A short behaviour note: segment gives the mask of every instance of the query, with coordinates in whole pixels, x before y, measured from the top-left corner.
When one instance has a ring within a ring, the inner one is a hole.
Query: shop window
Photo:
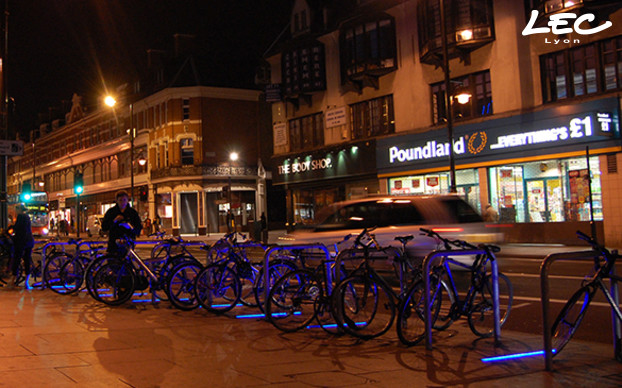
[[[543,98],[544,102],[552,102],[568,98],[577,97],[622,89],[622,36],[598,42],[541,56],[540,61],[542,80]]]
[[[352,139],[363,139],[393,133],[395,132],[394,112],[393,103],[393,96],[390,95],[350,105],[350,109],[352,130]]]
[[[193,139],[189,138],[185,138],[180,140],[181,154],[181,159],[182,165],[194,165],[194,152]]]
[[[340,32],[340,45],[341,63],[342,83],[354,82],[358,83],[367,77],[375,78],[384,75],[397,69],[397,58],[395,24],[394,19],[388,15],[379,15],[377,19],[346,26]]]
[[[319,113],[295,119],[289,121],[290,135],[290,151],[295,151],[306,150],[324,146],[323,113]]]
[[[470,93],[471,97],[466,104],[461,104],[452,98],[453,112],[453,119],[463,119],[491,115],[493,113],[490,71],[484,71],[452,79],[450,83],[453,88],[452,94],[456,94],[458,91]],[[433,121],[435,125],[446,121],[446,117],[445,82],[439,82],[432,85]]]

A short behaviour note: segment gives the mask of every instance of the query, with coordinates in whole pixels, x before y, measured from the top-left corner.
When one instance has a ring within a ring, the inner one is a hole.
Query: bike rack
[[[306,244],[286,245],[282,245],[274,246],[270,248],[265,252],[264,257],[264,295],[265,301],[264,310],[264,314],[268,311],[269,295],[270,290],[267,285],[269,285],[270,276],[268,268],[269,268],[269,260],[271,255],[275,252],[291,250],[310,250],[315,249],[323,251],[327,262],[330,261],[330,252],[326,246],[322,244],[319,243],[315,244]],[[330,268],[327,268],[327,276],[330,276]],[[326,265],[328,266],[331,264],[327,263]]]
[[[463,256],[484,254],[488,254],[487,250],[479,249],[459,250],[435,250],[425,256],[423,263],[423,268],[425,291],[424,302],[425,300],[425,339],[426,349],[432,350],[432,328],[430,302],[430,267],[433,260],[439,257],[444,257],[451,262],[456,262],[448,256]],[[499,344],[500,331],[499,318],[500,320],[499,303],[498,276],[498,265],[496,260],[491,260],[491,266],[493,290],[493,305],[494,333],[495,345]]]
[[[553,262],[560,260],[592,260],[603,255],[599,252],[592,250],[590,251],[570,252],[550,254],[545,257],[541,265],[540,273],[541,289],[541,298],[543,318],[543,338],[544,344],[545,366],[547,371],[552,371],[552,340],[551,325],[549,321],[549,300],[550,290],[548,278],[549,274],[549,269]],[[617,358],[622,357],[622,328],[612,308],[612,316],[614,355]],[[614,279],[610,279],[611,283],[611,294],[614,299],[615,304],[619,306],[619,296],[617,283]],[[613,268],[611,273],[615,275],[615,268]]]

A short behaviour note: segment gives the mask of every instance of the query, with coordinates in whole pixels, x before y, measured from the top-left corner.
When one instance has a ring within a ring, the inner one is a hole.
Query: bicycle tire
[[[171,257],[169,257],[156,275],[159,280],[155,292],[157,298],[164,301],[168,300],[169,296],[169,289],[168,291],[169,280],[173,270],[176,267],[180,264],[186,262],[191,262],[196,264],[202,267],[202,265],[197,259],[190,255],[185,254],[181,254]]]
[[[412,346],[417,344],[425,338],[425,302],[424,298],[425,294],[425,282],[421,279],[413,284],[409,289],[399,305],[397,321],[397,331],[400,341],[407,346]],[[441,310],[443,291],[447,286],[442,282],[439,283],[436,279],[432,278],[430,283],[431,291],[430,299],[432,326],[437,320]]]
[[[64,294],[72,294],[80,290],[84,281],[84,274],[85,268],[83,263],[86,262],[87,258],[79,256],[80,257],[74,257],[70,260],[64,263],[59,274],[59,287],[54,291]]]
[[[60,275],[62,268],[67,262],[72,260],[73,256],[61,252],[59,252],[52,255],[46,259],[46,263],[44,268],[43,277],[45,281],[47,287],[54,292],[61,294],[65,294]]]
[[[438,312],[433,322],[433,328],[440,331],[444,330],[451,326],[456,318],[456,302],[457,298],[454,292],[444,280],[441,280],[441,284],[442,288],[440,290],[440,303],[438,307]]]
[[[575,292],[562,309],[556,318],[551,328],[551,343],[554,356],[560,353],[573,336],[580,324],[595,293],[596,289],[589,285],[585,285]]]
[[[214,263],[205,267],[196,277],[195,292],[195,296],[201,307],[213,313],[222,314],[234,308],[238,303],[240,298],[241,288],[239,280],[235,272],[225,264]]]
[[[291,260],[283,259],[277,259],[269,263],[269,284],[268,288],[270,289],[278,279],[287,273],[299,269]],[[256,305],[262,313],[265,313],[265,308],[264,267],[262,266],[259,270],[255,283],[253,287],[253,292],[255,297]]]
[[[240,302],[247,307],[258,307],[253,288],[257,278],[259,271],[255,265],[248,261],[242,261],[235,266],[235,270],[238,275],[238,278],[240,282],[241,289]]]
[[[311,321],[315,318],[315,300],[322,297],[322,288],[315,275],[312,271],[301,269],[295,271],[289,272],[277,280],[271,289],[269,294],[266,315],[269,320],[275,327],[284,332],[294,332],[308,326]]]
[[[169,276],[167,289],[169,301],[178,309],[186,311],[192,310],[199,307],[199,303],[196,297],[195,288],[196,277],[204,267],[196,262],[189,261],[187,262],[182,262],[173,269],[170,276]]]
[[[385,334],[394,322],[397,308],[392,296],[392,291],[388,290],[383,283],[378,282],[368,275],[355,275],[345,279],[337,285],[333,293],[333,314],[337,322],[346,333],[361,339],[371,339]]]
[[[475,291],[471,300],[471,307],[468,312],[468,323],[471,330],[475,335],[484,338],[491,337],[494,333],[494,315],[492,299],[492,288],[491,275],[489,274],[483,278],[480,290]],[[510,313],[513,299],[513,289],[510,281],[506,275],[498,273],[499,297],[500,328],[504,325]]]
[[[130,300],[134,292],[135,282],[135,276],[134,271],[130,263],[124,260],[111,260],[98,269],[93,278],[93,289],[97,300],[105,304],[112,306],[120,305]]]
[[[45,285],[43,281],[41,266],[41,262],[39,260],[37,264],[31,270],[30,274],[28,274],[25,281],[25,285],[26,289],[42,289]]]
[[[118,260],[118,258],[111,256],[102,256],[93,260],[86,266],[84,276],[84,284],[89,294],[92,298],[97,300],[97,295],[94,289],[94,274],[104,265],[113,260]]]

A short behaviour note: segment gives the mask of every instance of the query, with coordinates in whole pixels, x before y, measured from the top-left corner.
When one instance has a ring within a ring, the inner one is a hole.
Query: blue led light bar
[[[485,363],[492,362],[502,361],[529,357],[542,356],[544,355],[544,349],[539,351],[529,352],[523,353],[519,353],[506,355],[483,358],[480,360]],[[556,353],[556,349],[552,349],[552,354]]]

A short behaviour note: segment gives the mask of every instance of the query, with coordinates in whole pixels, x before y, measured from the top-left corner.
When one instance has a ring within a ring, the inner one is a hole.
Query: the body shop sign
[[[525,156],[576,150],[581,149],[586,144],[594,144],[599,147],[611,146],[611,138],[619,138],[619,127],[616,98],[587,103],[574,108],[575,112],[570,115],[557,116],[555,109],[474,124],[456,127],[454,131],[453,151],[456,162],[467,162],[503,159],[506,155],[520,153]],[[429,168],[447,164],[449,153],[449,143],[446,130],[442,129],[421,134],[409,135],[378,140],[378,168],[393,168],[405,165],[426,164]],[[584,111],[580,108],[609,108],[608,110]]]
[[[332,157],[326,157],[319,159],[309,159],[301,161],[298,159],[291,163],[284,163],[278,166],[278,174],[281,175],[295,174],[307,172],[315,170],[321,170],[328,169],[332,167]]]

